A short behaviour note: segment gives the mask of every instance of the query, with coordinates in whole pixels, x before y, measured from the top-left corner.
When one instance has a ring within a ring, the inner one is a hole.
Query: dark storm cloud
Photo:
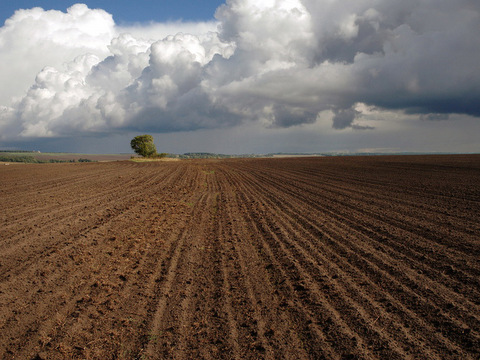
[[[341,109],[334,110],[333,124],[333,128],[338,129],[344,129],[348,127],[351,127],[355,119],[355,117],[359,114],[353,109],[345,109],[347,110]]]

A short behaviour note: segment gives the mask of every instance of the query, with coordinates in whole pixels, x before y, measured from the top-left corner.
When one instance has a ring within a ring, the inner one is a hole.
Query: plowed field
[[[463,156],[417,156],[212,160],[147,163],[118,162],[79,164],[12,165],[0,167],[0,359],[418,359],[480,359],[480,156]]]

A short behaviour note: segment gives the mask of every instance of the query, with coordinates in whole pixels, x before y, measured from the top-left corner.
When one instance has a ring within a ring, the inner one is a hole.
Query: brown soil
[[[478,359],[480,355],[480,156],[461,156],[360,157],[221,160],[143,163],[123,162],[68,164],[16,165],[0,166],[0,359],[452,359]]]

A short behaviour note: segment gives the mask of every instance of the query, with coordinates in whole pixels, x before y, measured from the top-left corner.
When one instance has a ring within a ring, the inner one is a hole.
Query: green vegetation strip
[[[85,159],[81,158],[77,160],[63,160],[55,159],[41,160],[37,159],[33,156],[27,155],[13,155],[7,154],[9,155],[0,155],[0,162],[4,162],[35,163],[63,163],[86,162],[91,162],[93,161],[89,159]]]

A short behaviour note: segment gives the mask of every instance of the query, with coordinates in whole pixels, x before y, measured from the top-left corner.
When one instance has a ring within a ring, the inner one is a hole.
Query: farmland
[[[0,166],[0,359],[409,359],[478,359],[480,355],[480,155],[441,155],[435,156],[394,156],[207,160],[137,163],[127,161]]]

